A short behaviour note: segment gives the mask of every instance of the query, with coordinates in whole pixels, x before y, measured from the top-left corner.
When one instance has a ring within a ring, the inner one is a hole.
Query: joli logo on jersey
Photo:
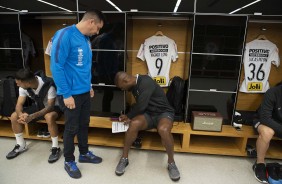
[[[156,82],[157,83],[160,85],[166,85],[166,77],[162,76],[156,76],[158,77],[153,77],[153,78]]]
[[[247,87],[248,91],[262,91],[263,84],[261,83],[263,82],[249,82],[248,85],[248,89]]]

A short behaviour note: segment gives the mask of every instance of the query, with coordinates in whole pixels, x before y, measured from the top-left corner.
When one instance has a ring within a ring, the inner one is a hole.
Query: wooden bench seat
[[[197,131],[192,129],[190,123],[179,122],[175,122],[172,129],[172,134],[174,138],[174,148],[175,152],[182,152],[220,155],[241,156],[247,156],[246,146],[250,145],[255,148],[256,142],[258,136],[253,127],[244,125],[240,131],[238,131],[230,125],[222,125],[222,132]],[[117,147],[123,147],[124,133],[118,133],[114,134],[111,130],[112,126],[112,122],[110,118],[102,117],[97,117],[91,116],[89,129],[88,140],[89,144],[95,145]],[[142,145],[141,149],[154,150],[165,150],[161,142],[160,136],[156,133],[156,129],[153,129],[142,132]],[[282,140],[274,136],[266,156],[267,158],[282,159]],[[39,124],[40,127],[40,123],[47,123],[43,120],[41,120],[36,123],[30,123],[25,125],[25,133],[24,131],[25,138],[43,140],[51,140],[47,139],[39,138],[36,136]],[[14,137],[9,120],[9,118],[3,118],[0,122],[0,136],[10,137]],[[59,126],[59,140],[63,141],[62,137],[64,125],[64,118],[62,117],[56,121]],[[76,138],[75,141],[77,143]]]

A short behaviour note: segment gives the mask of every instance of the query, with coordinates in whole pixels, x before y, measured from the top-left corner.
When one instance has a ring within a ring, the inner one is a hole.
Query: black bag
[[[168,90],[166,94],[166,96],[171,106],[174,108],[175,112],[175,116],[174,120],[177,121],[183,121],[184,113],[184,105],[186,101],[184,98],[185,88],[185,81],[181,78],[178,76],[174,76],[176,77],[173,77],[168,88]]]
[[[45,98],[48,93],[48,91],[52,85],[53,86],[56,88],[55,84],[52,78],[46,76],[44,72],[41,70],[38,71],[34,74],[40,77],[41,77],[44,83],[38,95],[35,94],[31,88],[28,88],[27,91],[29,94],[32,100],[34,100],[35,105],[38,111],[43,109],[45,108],[44,103],[43,104]]]
[[[11,76],[4,78],[0,79],[0,115],[3,116],[10,117],[13,112],[15,111],[15,107],[17,102],[17,100],[19,93],[18,88],[16,84],[15,79],[12,77]]]

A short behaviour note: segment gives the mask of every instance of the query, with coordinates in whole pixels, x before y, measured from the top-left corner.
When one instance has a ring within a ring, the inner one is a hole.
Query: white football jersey
[[[271,63],[277,66],[277,68],[280,64],[279,53],[278,49],[275,44],[271,42],[268,40],[260,40],[256,39],[246,44],[244,56],[244,64],[245,78],[240,88],[241,93],[242,92],[249,93],[265,93],[269,88],[269,86],[268,79],[271,67]]]
[[[148,74],[161,86],[168,86],[169,80],[169,72],[171,64],[171,61],[175,62],[178,57],[176,43],[171,39],[165,36],[151,36],[145,40],[144,44],[141,45],[137,55],[137,57],[144,61],[146,60],[148,68]]]

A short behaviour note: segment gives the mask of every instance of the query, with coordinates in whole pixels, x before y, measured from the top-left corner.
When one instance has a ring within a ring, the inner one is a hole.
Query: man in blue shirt
[[[81,174],[80,171],[76,165],[74,153],[75,148],[74,145],[74,138],[77,134],[79,153],[80,151],[79,162],[90,163],[98,163],[102,162],[102,158],[95,156],[92,152],[88,150],[88,130],[90,119],[90,96],[94,97],[94,92],[91,86],[91,72],[92,56],[91,45],[89,37],[93,35],[98,34],[104,23],[104,16],[99,10],[90,10],[85,13],[82,19],[78,24],[67,27],[57,31],[54,36],[52,41],[51,60],[51,69],[54,80],[57,87],[57,92],[60,106],[64,112],[65,118],[65,128],[63,138],[64,143],[65,169],[71,178],[80,178]]]

